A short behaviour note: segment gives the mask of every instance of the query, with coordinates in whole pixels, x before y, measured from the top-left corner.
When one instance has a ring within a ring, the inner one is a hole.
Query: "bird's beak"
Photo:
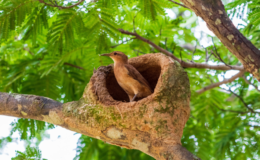
[[[110,54],[101,54],[101,56],[110,56]]]

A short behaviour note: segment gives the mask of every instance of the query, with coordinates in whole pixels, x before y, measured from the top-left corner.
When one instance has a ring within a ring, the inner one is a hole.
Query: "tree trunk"
[[[186,6],[195,12],[197,16],[199,16],[206,22],[208,27],[220,40],[229,50],[233,54],[238,58],[248,72],[252,73],[255,78],[260,82],[260,52],[250,41],[245,38],[233,24],[227,15],[221,0],[181,0]]]
[[[112,144],[131,149],[137,149],[157,159],[166,160],[178,160],[199,159],[181,146],[181,138],[183,133],[183,129],[189,117],[190,111],[189,105],[190,91],[188,76],[181,66],[171,58],[159,53],[157,54],[149,54],[130,59],[129,62],[147,79],[154,91],[152,95],[134,102],[129,102],[128,97],[118,84],[113,73],[113,66],[101,67],[95,71],[80,100],[62,104],[48,98],[37,96],[16,94],[0,93],[0,115],[7,115],[17,117],[35,119],[55,124],[76,132],[99,139]]]

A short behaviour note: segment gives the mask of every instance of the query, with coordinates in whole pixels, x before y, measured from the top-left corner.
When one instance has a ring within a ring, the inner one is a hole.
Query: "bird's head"
[[[123,52],[117,51],[113,51],[115,52],[112,52],[108,54],[103,54],[100,56],[109,56],[112,60],[113,58],[113,60],[115,63],[118,62],[128,63],[128,58]]]

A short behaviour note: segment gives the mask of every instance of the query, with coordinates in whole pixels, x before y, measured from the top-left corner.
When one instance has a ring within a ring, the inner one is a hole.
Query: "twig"
[[[140,36],[139,34],[123,30],[124,29],[118,29],[121,33],[134,36],[138,39],[139,39],[151,45],[156,49],[166,54],[167,55],[172,57],[173,59],[179,61],[177,62],[181,62],[181,60],[176,57],[171,53],[168,51],[160,47],[149,40],[145,38]]]
[[[214,42],[213,37],[212,38],[213,46],[216,52],[217,53],[212,52],[214,56],[218,59],[223,63],[228,66],[230,67],[232,67],[223,61],[225,60],[223,60],[218,52]]]
[[[207,64],[208,61],[208,51],[206,47],[205,49],[205,55],[206,53],[205,60]]]
[[[206,59],[206,64],[213,53],[213,51],[211,51],[211,53]],[[208,49],[207,52],[208,54]]]
[[[224,88],[221,89],[228,91],[238,98],[239,98],[239,99],[248,110],[252,113],[260,113],[260,112],[255,111],[250,107],[249,106],[243,99],[243,98],[234,92],[229,88],[229,90],[228,90]]]
[[[253,113],[257,113],[259,112],[255,112],[252,108],[249,107],[247,103],[243,100],[243,98],[234,92],[229,88],[228,92],[229,91],[230,92],[238,98],[239,98],[239,99],[247,109],[251,111]],[[223,88],[222,87],[222,89],[223,89]]]
[[[239,77],[240,77],[246,72],[244,71],[240,71],[240,72],[228,79],[226,79],[220,82],[214,83],[201,89],[197,91],[195,91],[199,94],[203,93],[204,92],[213,88],[218,87],[223,84],[229,83],[233,81]]]
[[[172,0],[168,0],[171,1],[173,3],[183,7],[189,9],[188,7],[184,5],[179,3]]]
[[[133,49],[133,51],[137,51],[139,53],[146,54],[146,53],[139,50]]]
[[[204,75],[209,79],[211,83],[214,83],[211,77],[211,76],[208,75],[208,74]]]
[[[260,128],[260,126],[247,124],[249,127]]]
[[[135,52],[138,57],[139,55],[139,50],[134,50],[136,49],[132,50]]]
[[[245,81],[247,84],[252,85],[259,93],[260,91],[260,89],[259,91],[258,86],[255,85],[248,80],[246,78],[244,74],[242,77]]]
[[[135,26],[135,19],[137,15],[135,15],[133,19],[133,27],[134,33],[136,33]]]
[[[64,65],[66,65],[76,68],[83,70],[86,70],[84,68],[76,65],[65,62]]]
[[[170,52],[165,49],[164,49],[145,38],[136,33],[131,32],[123,30],[124,29],[117,29],[122,33],[127,35],[131,35],[134,36],[138,39],[143,41],[149,44],[159,51],[163,53],[177,61],[183,66],[181,67],[192,68],[203,68],[219,70],[237,70],[244,71],[244,67],[242,66],[231,66],[231,67],[224,65],[213,65],[198,63],[191,63],[183,61],[175,56]]]
[[[52,7],[56,7],[60,9],[67,9],[72,8],[78,5],[83,2],[84,2],[84,0],[80,0],[76,3],[74,5],[63,7],[65,6],[58,6],[56,0],[54,4],[51,0],[52,4],[50,4],[43,1],[45,0],[39,0],[40,3],[44,3],[44,4]]]
[[[29,48],[23,47],[24,50],[29,52],[33,57],[34,55],[33,51],[32,53],[31,50]]]
[[[165,48],[167,51],[167,38],[165,38]]]
[[[175,44],[172,52],[173,53],[174,53],[176,46]]]
[[[229,110],[219,108],[217,105],[214,105],[215,107],[224,112],[231,112],[235,113],[244,114],[249,113],[249,111],[244,111],[246,112],[241,111]]]
[[[130,39],[123,41],[120,43],[110,47],[110,48],[114,48],[122,44],[124,44],[124,43],[132,40],[136,38],[130,38]]]
[[[181,62],[182,60],[182,52],[181,54],[182,49],[181,47],[180,51],[179,55],[180,53]]]
[[[195,48],[192,54],[192,58],[191,60],[193,63],[194,53],[196,52],[197,46],[197,40],[196,43]]]
[[[200,120],[192,115],[191,113],[190,116],[190,117],[198,121],[199,123]]]

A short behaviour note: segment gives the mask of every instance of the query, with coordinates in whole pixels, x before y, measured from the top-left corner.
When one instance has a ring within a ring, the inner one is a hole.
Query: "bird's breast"
[[[128,71],[125,67],[121,66],[123,67],[115,67],[114,71],[115,75],[116,78],[118,83],[127,93],[127,94],[134,95],[138,93],[139,88],[141,88],[141,84],[136,80],[133,77],[129,76]]]

